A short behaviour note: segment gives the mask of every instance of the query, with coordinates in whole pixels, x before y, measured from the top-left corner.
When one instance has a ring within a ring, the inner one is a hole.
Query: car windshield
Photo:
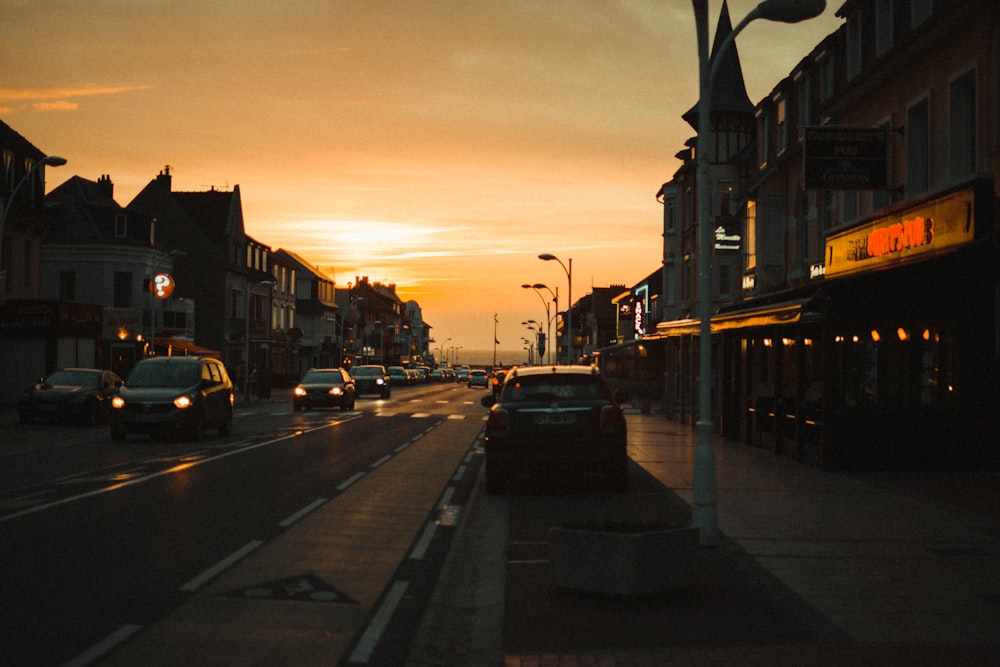
[[[199,364],[195,363],[171,364],[140,364],[135,367],[129,376],[125,386],[134,388],[145,387],[190,387],[198,383],[199,375]]]
[[[54,386],[63,386],[98,387],[101,374],[82,371],[62,370],[64,371],[56,371],[46,378],[46,384]]]
[[[569,399],[576,399],[587,400],[609,398],[608,393],[604,386],[592,376],[580,375],[543,375],[521,377],[515,378],[513,382],[509,382],[504,385],[503,401],[511,401]]]
[[[354,370],[353,375],[367,377],[379,375],[378,376],[384,375],[380,367],[359,367]]]
[[[339,371],[309,370],[302,379],[302,384],[313,383],[318,384],[322,383],[333,384],[343,384],[343,377]]]

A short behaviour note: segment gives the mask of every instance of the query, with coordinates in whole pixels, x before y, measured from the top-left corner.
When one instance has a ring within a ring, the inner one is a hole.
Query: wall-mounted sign
[[[163,273],[158,273],[153,276],[151,283],[151,290],[154,298],[164,300],[168,298],[172,295],[174,288],[174,280],[169,274]]]
[[[803,148],[804,188],[860,190],[886,189],[888,185],[888,129],[876,128],[833,126],[805,127]]]
[[[827,278],[854,273],[921,258],[973,241],[975,229],[975,190],[970,187],[939,198],[925,204],[867,222],[840,233],[829,236],[826,241],[825,274]]]
[[[714,242],[713,246],[716,254],[737,254],[741,252],[742,246],[742,220],[732,216],[718,216],[716,226],[714,232]]]

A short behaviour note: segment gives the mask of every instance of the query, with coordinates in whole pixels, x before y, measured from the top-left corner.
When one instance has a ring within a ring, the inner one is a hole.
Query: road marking
[[[208,569],[182,586],[180,590],[192,592],[198,589],[207,582],[264,544],[264,542],[258,540],[254,540]]]
[[[372,463],[370,467],[373,469],[378,467],[390,460],[392,457],[392,455],[386,455]]]
[[[423,558],[427,550],[436,530],[437,524],[433,522],[427,524],[417,543],[409,557],[411,559],[417,560]]]
[[[452,481],[460,481],[464,476],[467,466],[463,464],[458,467],[452,478]]]
[[[439,510],[447,505],[448,505],[455,492],[455,487],[449,486],[442,495],[441,499],[438,505]]]
[[[128,624],[123,626],[113,633],[95,645],[75,657],[65,664],[65,667],[83,667],[91,664],[104,655],[108,653],[118,645],[122,643],[132,635],[142,629],[141,625]]]
[[[320,498],[282,521],[277,525],[286,528],[292,525],[305,516],[324,504],[329,501],[325,498]]]
[[[348,488],[365,476],[366,472],[359,472],[354,475],[346,480],[336,487],[337,490],[341,492],[345,491]]]
[[[408,582],[402,581],[394,582],[382,604],[349,657],[347,662],[354,663],[367,663],[370,659],[372,654],[387,626],[399,603],[402,599],[408,586]]]

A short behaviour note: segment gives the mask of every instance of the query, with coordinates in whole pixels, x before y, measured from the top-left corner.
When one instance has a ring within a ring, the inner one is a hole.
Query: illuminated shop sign
[[[729,216],[719,216],[718,223],[714,231],[714,249],[717,254],[737,254],[741,251],[742,245],[742,220]]]
[[[968,188],[886,217],[880,218],[828,237],[826,243],[825,277],[834,277],[919,259],[973,241],[975,228],[974,209],[974,189]]]

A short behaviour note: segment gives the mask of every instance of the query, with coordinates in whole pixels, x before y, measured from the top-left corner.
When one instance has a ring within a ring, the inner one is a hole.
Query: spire
[[[734,42],[724,55],[724,59],[720,63],[712,86],[711,109],[712,113],[740,114],[754,114],[754,106],[747,93],[737,48]],[[724,40],[733,30],[727,2],[723,2],[710,57],[712,62],[715,62],[717,52]],[[698,105],[697,103],[681,117],[697,131],[698,125]]]

